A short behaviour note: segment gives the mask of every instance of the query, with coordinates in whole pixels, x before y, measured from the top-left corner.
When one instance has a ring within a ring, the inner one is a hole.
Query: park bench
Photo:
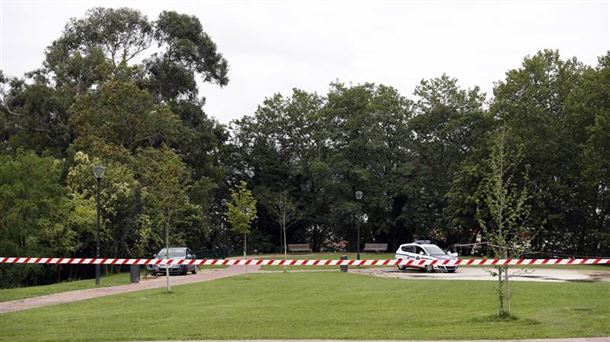
[[[288,250],[291,252],[303,252],[307,253],[308,252],[312,252],[312,250],[309,244],[305,243],[306,244],[287,244]]]
[[[365,245],[363,251],[366,252],[386,252],[388,248],[388,244],[386,243],[365,243]]]

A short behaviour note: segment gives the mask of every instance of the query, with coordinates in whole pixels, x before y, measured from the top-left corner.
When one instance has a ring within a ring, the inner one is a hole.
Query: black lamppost
[[[357,230],[357,260],[360,260],[360,215],[358,214],[357,218],[356,216]],[[362,191],[356,191],[355,194],[356,199],[359,201],[362,199],[363,193]]]
[[[100,182],[104,175],[105,169],[104,165],[98,164],[93,169],[93,173],[96,180],[97,185],[96,190],[96,208],[97,218],[96,241],[96,259],[100,259]],[[100,287],[100,281],[101,271],[99,262],[96,262],[95,266],[96,282],[96,287]]]

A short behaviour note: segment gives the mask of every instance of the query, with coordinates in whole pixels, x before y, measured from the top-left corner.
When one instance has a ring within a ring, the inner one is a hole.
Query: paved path
[[[34,308],[71,302],[112,295],[137,291],[148,289],[161,288],[166,287],[166,279],[163,275],[156,278],[142,279],[140,283],[108,287],[95,288],[89,289],[65,292],[35,297],[5,302],[0,302],[0,314],[5,313],[19,311]],[[170,281],[171,286],[214,280],[233,276],[245,273],[246,270],[244,266],[233,266],[225,268],[199,271],[196,275],[176,276],[171,276]],[[255,272],[260,268],[256,266],[248,266],[248,272]]]
[[[388,268],[365,268],[359,269],[354,267],[350,267],[350,272],[366,274],[382,277],[401,279],[428,279],[451,280],[494,280],[489,273],[479,267],[460,267],[456,273],[425,273],[414,270],[399,271],[396,267]],[[518,269],[514,269],[515,274],[511,276],[511,280],[520,281],[553,282],[610,282],[610,272],[606,271],[567,269],[541,268],[535,268],[525,272]],[[609,339],[604,342],[610,342]]]

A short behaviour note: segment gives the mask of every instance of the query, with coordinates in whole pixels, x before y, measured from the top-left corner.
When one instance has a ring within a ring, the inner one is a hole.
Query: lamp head
[[[93,172],[94,176],[97,180],[101,180],[103,178],[105,171],[106,168],[103,165],[99,164],[93,168]]]

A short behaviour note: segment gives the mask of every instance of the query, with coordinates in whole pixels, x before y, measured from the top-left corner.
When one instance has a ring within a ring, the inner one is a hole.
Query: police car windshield
[[[429,255],[445,255],[446,253],[437,246],[435,245],[428,245],[424,247],[427,251]]]

